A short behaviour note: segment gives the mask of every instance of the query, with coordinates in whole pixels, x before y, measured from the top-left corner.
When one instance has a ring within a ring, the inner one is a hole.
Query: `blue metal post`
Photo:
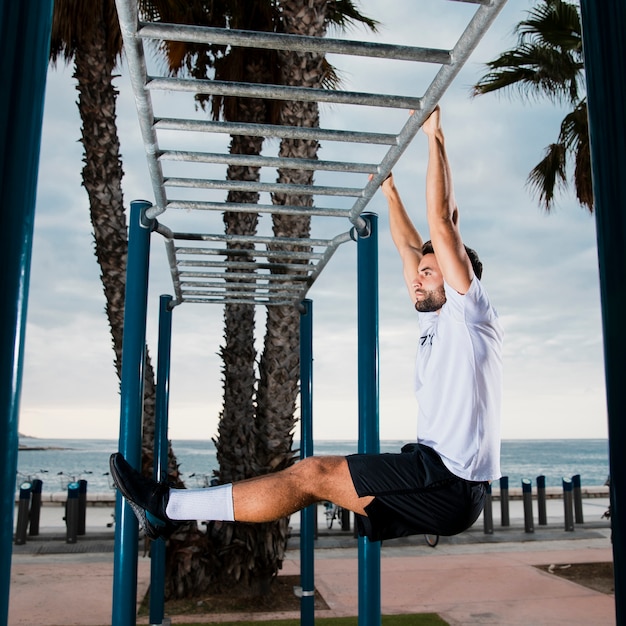
[[[168,470],[168,428],[169,406],[169,388],[172,322],[172,312],[171,308],[172,296],[168,295],[160,295],[158,351],[158,364],[157,373],[154,457],[154,478],[158,481],[167,480]],[[165,540],[161,538],[151,543],[150,625],[162,624],[164,615],[165,571],[166,545]]]
[[[143,402],[143,385],[145,350],[150,237],[154,221],[146,219],[145,212],[151,205],[148,201],[139,200],[131,202],[123,337],[119,450],[133,467],[139,469],[141,465],[141,445]],[[131,508],[117,493],[112,616],[112,623],[118,626],[133,626],[136,622],[137,568],[138,548],[138,525]]]
[[[601,292],[609,441],[612,537],[615,583],[616,620],[618,625],[626,625],[626,513],[623,508],[626,502],[626,457],[623,451],[626,444],[626,388],[623,383],[623,359],[626,352],[626,332],[623,321],[626,304],[626,193],[623,178],[626,167],[626,86],[623,79],[626,74],[626,42],[623,37],[626,27],[626,3],[615,0],[582,0],[581,4],[591,155]]]
[[[21,390],[25,332],[37,180],[46,78],[52,17],[53,0],[42,0],[36,3],[1,0],[0,5],[0,55],[3,65],[3,86],[0,98],[0,186],[3,195],[2,227],[0,231],[0,291],[2,298],[0,315],[0,623],[7,623],[8,617],[16,472],[17,468],[19,403]]]
[[[312,325],[313,302],[308,298],[301,302],[300,333],[301,429],[301,438],[300,459],[313,456],[312,384],[313,374]],[[300,582],[302,591],[301,604],[301,626],[314,626],[314,552],[315,518],[317,511],[317,505],[312,505],[301,511],[300,553],[301,561],[301,578]]]
[[[378,341],[378,249],[377,214],[362,214],[368,225],[369,232],[368,236],[359,236],[357,244],[358,284],[358,386],[359,408],[359,435],[358,452],[365,454],[379,454],[379,364]],[[360,537],[358,546],[359,564],[359,626],[381,626],[381,610],[380,591],[381,585],[380,562],[380,542],[370,542],[367,538]]]

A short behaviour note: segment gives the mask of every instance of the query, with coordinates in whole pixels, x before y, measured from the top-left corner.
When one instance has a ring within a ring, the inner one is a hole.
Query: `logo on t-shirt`
[[[420,346],[426,346],[424,345],[432,346],[433,343],[434,333],[428,333],[423,335],[422,335],[419,340]]]

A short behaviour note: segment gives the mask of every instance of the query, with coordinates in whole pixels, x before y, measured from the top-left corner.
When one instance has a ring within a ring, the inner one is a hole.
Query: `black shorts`
[[[407,444],[399,454],[357,454],[348,456],[347,461],[355,488],[359,496],[374,496],[375,498],[365,509],[367,516],[356,515],[358,533],[374,541],[424,533],[437,534],[447,536],[457,534],[469,528],[479,516],[484,506],[488,483],[468,481],[452,474],[445,466],[436,452],[423,444]]]

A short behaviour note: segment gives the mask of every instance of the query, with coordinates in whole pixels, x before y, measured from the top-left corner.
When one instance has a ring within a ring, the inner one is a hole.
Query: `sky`
[[[545,100],[523,102],[514,97],[490,95],[470,99],[470,88],[484,72],[483,64],[514,44],[513,28],[533,2],[513,0],[507,4],[442,99],[443,122],[465,242],[478,250],[485,266],[483,281],[505,328],[502,434],[504,439],[605,438],[607,433],[595,221],[576,201],[571,190],[559,196],[555,210],[548,216],[526,188],[526,176],[557,136],[564,109]],[[72,67],[59,66],[48,73],[41,151],[20,414],[20,432],[32,437],[117,438],[119,430],[119,391],[89,219],[87,195],[81,185],[82,151]],[[314,302],[314,436],[319,439],[357,439],[356,247],[351,241],[340,248],[307,295]],[[415,440],[417,407],[411,387],[418,327],[404,284],[399,260],[390,239],[384,197],[378,192],[367,209],[379,213],[380,373],[380,438]],[[216,435],[222,395],[219,348],[223,341],[222,306],[185,304],[174,309],[170,402],[170,437],[174,439],[209,439]],[[377,36],[355,28],[349,38],[419,46],[448,47],[473,5],[439,0],[396,0],[386,3],[362,0],[361,10],[381,23]],[[123,63],[118,80],[118,123],[125,177],[123,182],[125,203],[141,198],[153,200],[131,89]],[[421,96],[424,75],[406,65],[389,69],[373,61],[359,65],[344,56],[332,58],[347,89]],[[417,228],[425,230],[424,190],[426,143],[421,131],[393,169],[396,182]],[[159,295],[172,292],[163,244],[156,234],[152,240],[148,332],[149,349],[155,362]],[[344,128],[345,115],[359,116],[368,130],[385,132],[385,111],[360,107],[358,113],[324,105],[321,110],[321,127]],[[348,231],[350,223],[314,223],[326,236]],[[265,310],[257,308],[258,344],[261,348]],[[323,146],[319,158],[332,159],[334,146]],[[158,219],[169,227],[169,211]]]

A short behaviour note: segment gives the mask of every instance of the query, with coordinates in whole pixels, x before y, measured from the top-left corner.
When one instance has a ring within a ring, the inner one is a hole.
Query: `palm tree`
[[[299,330],[300,314],[295,306],[267,306],[266,332],[259,367],[259,378],[256,396],[255,429],[257,473],[273,472],[290,466],[294,461],[294,452],[292,448],[296,401],[299,390]],[[375,31],[376,22],[360,14],[351,0],[332,2],[325,0],[278,0],[280,22],[275,28],[285,33],[323,37],[331,25],[345,29],[351,22],[362,22]],[[257,539],[248,555],[250,565],[254,562],[253,591],[266,590],[282,563],[287,543],[288,518],[277,522],[259,525],[244,531],[256,534]],[[280,84],[302,87],[336,87],[339,82],[334,68],[320,54],[279,51]],[[283,125],[319,127],[319,112],[317,103],[287,101],[282,103],[278,122]],[[310,218],[302,215],[279,214],[272,214],[273,233],[276,237],[308,238],[310,233]],[[316,159],[319,146],[318,141],[285,138],[281,142],[278,156],[286,158]],[[313,171],[281,168],[278,173],[278,183],[313,185]],[[275,193],[272,198],[274,204],[308,207],[313,205],[313,195],[292,195]],[[306,246],[285,246],[285,250],[307,251]],[[273,260],[276,266],[294,261],[278,257]],[[269,247],[279,251],[282,246],[275,244]],[[284,269],[273,269],[280,273]]]
[[[295,408],[299,385],[299,311],[292,305],[267,306],[266,334],[264,340],[264,347],[259,366],[259,385],[257,395],[257,453],[264,467],[276,471],[293,464],[292,436],[295,425]],[[279,51],[279,57],[283,83],[292,86],[319,88],[328,81],[336,83],[336,75],[322,54]],[[324,37],[328,28],[330,3],[325,0],[306,2],[299,0],[279,0],[284,31],[289,34]],[[288,101],[283,103],[280,113],[280,124],[290,126],[319,127],[319,110],[316,102]],[[310,234],[310,217],[305,215],[292,215],[276,213],[272,217],[274,237],[308,238]],[[318,141],[286,138],[280,142],[279,156],[285,158],[316,159],[319,146]],[[314,172],[310,170],[297,170],[281,168],[278,172],[278,183],[313,185]],[[309,207],[313,205],[313,196],[273,193],[273,204]],[[278,543],[282,535],[286,535],[288,519],[275,524],[272,530]],[[298,251],[307,252],[309,247],[274,244],[270,247],[275,250]],[[273,265],[295,263],[287,258],[276,257]],[[281,268],[272,272],[285,272]]]
[[[226,303],[224,307],[224,344],[221,349],[224,397],[215,444],[219,466],[218,481],[224,483],[249,478],[264,472],[256,451],[255,393],[256,389],[255,304]],[[195,553],[200,559],[190,568],[183,566],[189,553],[189,544],[202,543],[194,531],[171,538],[169,549],[170,577],[167,590],[168,595],[179,597],[204,591],[209,587],[255,593],[254,581],[267,578],[258,574],[259,569],[275,572],[279,566],[273,556],[278,552],[264,543],[266,533],[252,525],[210,524],[203,551]],[[185,71],[197,79],[213,78],[226,81],[278,83],[276,53],[272,51],[206,46],[165,41],[161,46],[171,74]],[[250,2],[243,0],[220,3],[191,2],[182,7],[167,0],[152,1],[152,18],[166,22],[185,23],[261,31],[273,31],[278,20],[274,1]],[[209,108],[214,119],[261,124],[278,122],[278,104],[271,100],[197,95],[197,100],[204,109]],[[224,211],[225,234],[255,235],[259,215],[254,212]],[[264,137],[231,135],[230,154],[260,155],[264,142]],[[260,167],[231,165],[227,169],[227,180],[260,181]],[[229,191],[226,202],[258,204],[259,192]],[[229,270],[229,280],[237,282],[237,270]],[[265,555],[271,564],[259,564],[259,555]],[[208,562],[202,552],[214,556]]]
[[[298,333],[299,315],[295,307],[269,307],[264,352],[259,366],[260,377],[257,385],[253,305],[227,304],[225,308],[225,345],[221,348],[224,382],[224,401],[216,443],[219,465],[218,481],[228,482],[278,470],[293,463],[292,436],[299,375]],[[176,573],[167,589],[170,594],[177,596],[203,591],[208,585],[245,594],[267,592],[270,582],[281,566],[287,539],[287,519],[276,523],[259,525],[233,524],[209,524],[209,544],[204,551],[197,549],[197,538],[174,537],[170,542],[170,564]],[[179,8],[166,0],[153,1],[158,18],[164,21],[237,28],[246,30],[299,32],[323,37],[329,22],[344,26],[353,21],[361,21],[373,28],[376,23],[360,15],[350,0],[289,3],[274,0],[252,1],[236,0],[222,4],[188,3],[182,16]],[[258,83],[318,86],[335,84],[333,68],[319,55],[307,55],[307,72],[300,67],[301,55],[235,47],[231,49],[165,42],[162,46],[171,73],[186,71],[195,78]],[[274,100],[198,96],[201,106],[209,107],[214,118],[222,117],[228,121],[315,126],[319,125],[318,106],[291,102],[280,105]],[[255,234],[259,215],[253,212],[240,213],[225,211],[224,220],[227,234]],[[275,235],[307,237],[310,221],[293,216],[273,217]],[[264,138],[233,135],[230,147],[231,154],[260,154]],[[315,158],[318,142],[285,141],[281,143],[280,155]],[[261,175],[258,167],[229,166],[226,179],[258,181]],[[281,182],[312,183],[312,172],[283,169],[278,177]],[[229,192],[227,202],[258,203],[258,193]],[[307,206],[312,196],[273,198],[275,202]],[[295,26],[300,22],[308,25],[301,31]],[[190,565],[189,554],[195,554],[196,560]],[[237,281],[235,272],[229,279]]]
[[[260,362],[256,417],[258,458],[267,471],[276,471],[293,464],[292,438],[295,422],[295,409],[299,386],[299,332],[300,314],[296,307],[287,305],[268,307],[264,348]],[[332,2],[325,0],[279,0],[283,28],[286,33],[324,38],[330,25],[345,29],[351,22],[360,22],[375,30],[376,22],[360,14],[351,0]],[[334,69],[321,54],[280,51],[279,58],[283,84],[311,88],[335,88],[339,82]],[[280,123],[289,126],[319,127],[319,108],[317,102],[286,101],[280,111]],[[310,234],[310,217],[305,215],[290,215],[277,213],[272,216],[273,232],[276,237],[297,238],[308,238]],[[318,141],[286,138],[280,142],[279,156],[285,158],[316,159],[319,146]],[[300,170],[281,168],[278,172],[278,182],[288,184],[313,185],[313,170]],[[288,520],[284,519],[267,527],[267,535],[281,551],[280,556],[281,562],[286,542]],[[275,193],[272,198],[274,204],[308,207],[313,206],[313,196]],[[285,250],[308,251],[306,246],[283,246]],[[279,264],[288,260],[277,257],[274,263]],[[273,249],[280,250],[281,246],[274,244]]]
[[[515,28],[518,38],[516,47],[503,53],[496,59],[486,64],[489,70],[473,88],[473,95],[480,95],[504,89],[516,89],[523,98],[546,97],[555,102],[569,104],[574,108],[563,120],[557,141],[546,148],[544,157],[533,169],[528,178],[528,185],[537,195],[541,205],[548,211],[554,206],[555,192],[558,188],[566,186],[568,174],[568,158],[573,157],[574,161],[573,179],[578,200],[581,205],[592,211],[593,203],[586,99],[581,93],[584,87],[581,23],[578,5],[562,0],[541,0]]]
[[[122,52],[122,40],[114,0],[96,0],[86,3],[76,0],[55,0],[53,17],[50,58],[53,66],[60,60],[74,63],[74,73],[79,94],[78,107],[82,123],[81,140],[84,150],[83,185],[87,191],[97,259],[106,300],[106,313],[113,341],[116,371],[120,378],[127,253],[128,246],[126,221],[121,183],[123,175],[116,124],[116,107],[117,91],[113,83],[114,71]],[[155,392],[154,371],[147,351],[144,378],[144,427],[142,443],[144,468],[152,468],[154,434]],[[176,463],[170,449],[170,471],[172,480],[177,481],[178,475]]]

